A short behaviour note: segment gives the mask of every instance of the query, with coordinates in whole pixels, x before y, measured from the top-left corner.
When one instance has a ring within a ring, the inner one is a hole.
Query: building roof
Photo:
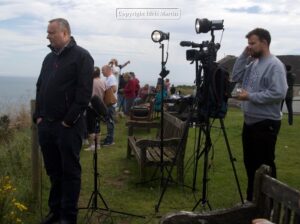
[[[300,85],[300,55],[279,55],[277,56],[284,64],[288,64],[292,66],[292,72],[296,74],[296,78],[295,83],[296,84]],[[235,56],[230,55],[226,56],[217,62],[226,68],[231,74],[232,72],[233,66],[235,62],[237,57]]]

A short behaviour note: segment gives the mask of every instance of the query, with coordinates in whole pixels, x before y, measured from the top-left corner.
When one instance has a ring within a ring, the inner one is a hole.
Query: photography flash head
[[[153,42],[160,42],[164,40],[169,40],[169,33],[165,33],[161,31],[157,30],[154,30],[151,35],[151,38]]]
[[[224,25],[223,24],[224,20],[209,20],[206,18],[201,19],[197,18],[195,22],[195,29],[197,34],[202,33],[208,33],[206,32],[216,30],[220,30],[224,29]]]

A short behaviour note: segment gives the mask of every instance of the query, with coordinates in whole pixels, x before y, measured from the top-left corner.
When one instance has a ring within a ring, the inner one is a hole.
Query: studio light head
[[[152,41],[157,43],[158,41],[159,43],[164,40],[169,40],[169,33],[165,33],[161,31],[157,30],[154,30],[151,35],[151,37]]]
[[[211,30],[222,30],[224,27],[223,22],[225,21],[223,20],[211,20],[211,21],[205,18],[201,19],[197,18],[195,22],[195,29],[197,34],[202,33],[206,33]]]

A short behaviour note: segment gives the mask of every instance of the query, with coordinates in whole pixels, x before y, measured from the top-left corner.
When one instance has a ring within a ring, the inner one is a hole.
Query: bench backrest
[[[261,185],[259,194],[257,199],[257,203],[259,210],[260,215],[277,224],[300,224],[300,193],[298,190],[294,189],[283,183],[267,175],[263,175],[261,181]]]
[[[163,123],[163,137],[164,139],[173,138],[181,138],[183,142],[181,144],[180,153],[179,157],[183,159],[185,155],[185,150],[188,137],[188,133],[189,129],[186,125],[187,121],[182,121],[182,120],[167,112],[164,112]],[[160,135],[160,128],[158,131],[158,139]],[[184,133],[185,128],[187,133]]]
[[[163,131],[163,137],[165,138],[178,137],[182,137],[183,135],[184,128],[186,123],[187,122],[183,121],[167,112],[164,112],[164,117],[163,126],[164,124]]]

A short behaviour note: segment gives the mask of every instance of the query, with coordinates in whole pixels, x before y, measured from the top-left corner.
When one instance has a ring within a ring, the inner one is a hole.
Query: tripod
[[[222,102],[223,98],[219,99],[217,94],[215,92],[216,84],[214,83],[216,76],[214,76],[218,70],[218,65],[214,71],[216,56],[216,51],[220,48],[220,44],[214,44],[214,34],[212,29],[211,34],[212,38],[211,41],[205,41],[200,44],[196,44],[191,42],[185,43],[181,46],[188,46],[185,44],[188,44],[194,48],[199,47],[200,51],[192,50],[187,50],[187,60],[192,60],[192,63],[195,62],[196,68],[196,88],[197,86],[196,94],[188,119],[187,126],[184,131],[187,133],[188,127],[195,109],[197,109],[197,121],[200,126],[200,128],[197,146],[197,152],[194,170],[193,185],[193,190],[195,191],[196,180],[199,160],[202,155],[204,156],[202,186],[202,197],[197,202],[193,208],[193,212],[201,201],[203,206],[208,205],[211,210],[211,207],[207,198],[208,165],[208,156],[212,145],[210,133],[211,129],[210,121],[210,117],[219,118],[228,153],[230,158],[241,201],[243,204],[243,199],[234,163],[234,159],[232,155],[224,125],[223,118],[225,115],[222,110]],[[167,185],[166,183],[155,209],[158,210],[163,197],[166,191]],[[176,161],[180,148],[178,148],[174,159],[172,165],[167,181],[168,182],[171,173]],[[204,133],[205,139],[204,147],[202,151],[200,149],[200,142],[202,133]],[[205,71],[202,77],[202,68]],[[212,102],[216,102],[214,106]],[[221,91],[225,91],[223,88]],[[199,65],[200,60],[201,64]],[[227,104],[227,97],[226,102]]]
[[[204,160],[203,166],[202,191],[202,197],[197,201],[192,210],[193,211],[195,210],[200,203],[201,201],[201,206],[205,206],[206,203],[211,211],[211,207],[208,200],[207,195],[208,170],[208,158],[209,152],[212,146],[210,134],[210,128],[211,128],[209,123],[204,123],[204,127],[200,127],[199,136],[200,139],[201,137],[201,132],[203,132],[205,136],[205,142],[203,150],[199,154],[200,150],[199,144],[197,149],[196,158],[196,163],[194,171],[193,184],[193,189],[195,189],[197,174],[198,162],[201,156],[203,156]],[[235,162],[235,158],[233,156],[228,139],[225,127],[223,118],[219,118],[220,123],[220,127],[222,131],[226,146],[226,147],[231,165],[233,170],[234,176],[241,201],[242,205],[244,202],[236,170],[234,162]]]
[[[84,219],[85,219],[86,223],[91,223],[91,220],[94,212],[97,212],[110,218],[112,223],[113,223],[113,221],[111,213],[116,213],[124,215],[132,216],[141,218],[145,218],[144,216],[136,215],[120,211],[118,211],[110,209],[107,203],[101,193],[99,188],[100,184],[100,180],[99,183],[99,187],[98,185],[98,181],[99,175],[97,163],[98,163],[98,159],[97,146],[98,144],[96,130],[100,122],[100,118],[96,117],[95,133],[94,140],[93,164],[93,169],[94,173],[93,174],[94,188],[89,200],[89,201],[86,207],[80,208],[81,209],[87,209],[87,212]],[[104,206],[103,208],[99,207],[98,202],[98,196]],[[107,213],[102,213],[99,211],[103,211]]]

